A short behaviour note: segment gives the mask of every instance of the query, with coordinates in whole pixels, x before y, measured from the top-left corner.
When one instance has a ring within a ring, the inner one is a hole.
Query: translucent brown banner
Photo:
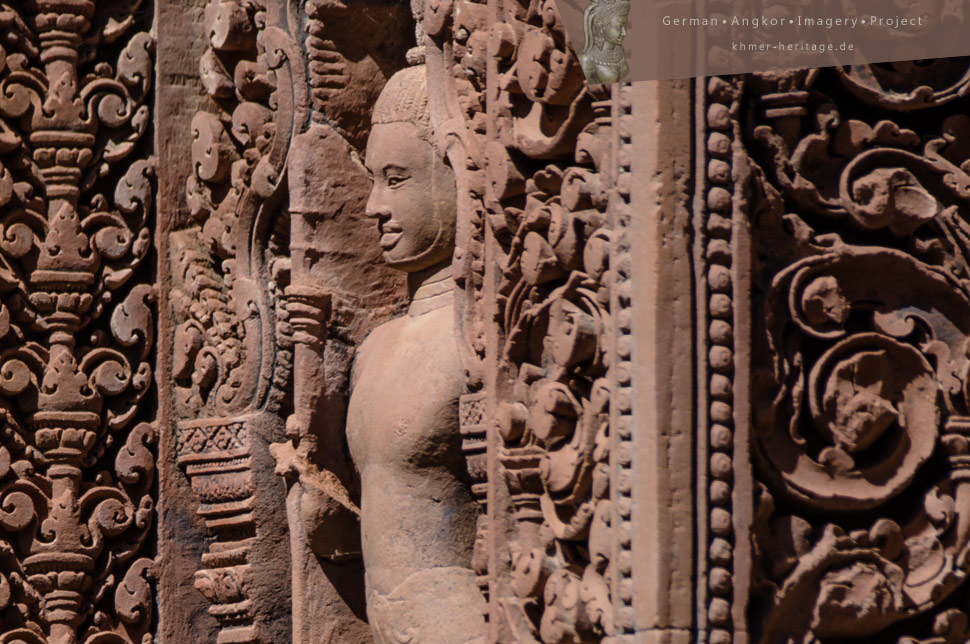
[[[959,67],[929,60],[970,55],[968,0],[744,0],[740,2],[693,0],[554,0],[590,83],[663,79],[834,66],[844,67],[867,78],[861,82],[882,86],[892,83],[895,76],[907,72],[895,64],[873,68],[872,64],[915,60],[907,65],[939,65],[942,76]],[[953,79],[953,87],[964,86],[962,77]],[[936,79],[946,85],[948,79]]]

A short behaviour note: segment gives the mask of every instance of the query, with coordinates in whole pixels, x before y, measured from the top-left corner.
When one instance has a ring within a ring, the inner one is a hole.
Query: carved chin
[[[383,251],[383,259],[388,266],[395,269],[409,272],[421,270],[428,265],[425,259],[425,254],[409,255],[403,257],[395,253],[393,247]]]
[[[388,266],[394,269],[409,272],[417,272],[438,264],[449,259],[451,255],[451,249],[444,249],[434,244],[415,253],[407,254],[407,248],[400,248],[400,239],[388,248],[383,248],[385,235],[382,239],[381,243],[383,250],[383,259]]]

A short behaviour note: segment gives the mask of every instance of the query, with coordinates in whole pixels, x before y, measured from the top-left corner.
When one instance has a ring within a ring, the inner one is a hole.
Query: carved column
[[[613,133],[615,179],[609,209],[613,229],[611,237],[612,303],[616,363],[613,368],[614,397],[611,407],[611,538],[615,568],[610,587],[615,620],[614,642],[678,642],[703,641],[695,630],[701,607],[694,593],[704,593],[702,554],[706,548],[693,533],[697,524],[703,525],[707,496],[698,472],[712,455],[700,445],[705,433],[693,425],[705,399],[694,387],[704,380],[693,359],[707,361],[708,351],[696,343],[696,303],[703,299],[696,291],[690,229],[698,198],[685,189],[695,171],[691,150],[696,104],[691,80],[621,84],[613,93],[615,124]]]
[[[689,157],[691,97],[686,85],[664,85],[639,95],[630,86],[588,87],[553,2],[484,2],[426,3],[421,19],[427,39],[432,111],[441,147],[447,149],[459,183],[459,280],[464,295],[462,316],[470,390],[462,415],[470,470],[482,478],[488,517],[480,527],[476,563],[487,577],[491,642],[688,641],[693,622],[692,437],[689,428],[692,397],[690,267],[684,258],[688,243],[678,236],[690,221],[683,186],[690,175]],[[670,331],[669,314],[685,315],[686,324]],[[641,213],[662,209],[670,220],[645,219]],[[671,117],[670,127],[639,127]],[[665,262],[679,261],[672,277]]]
[[[289,590],[283,486],[274,473],[268,445],[282,436],[292,372],[292,332],[277,327],[286,318],[283,295],[290,279],[289,224],[286,214],[286,161],[292,137],[307,117],[306,84],[301,52],[289,31],[287,13],[281,2],[261,4],[214,0],[205,6],[204,27],[209,46],[200,62],[203,86],[213,107],[196,112],[191,122],[193,170],[185,185],[192,222],[168,235],[168,258],[173,290],[168,294],[174,330],[171,374],[174,381],[175,455],[199,500],[197,510],[213,539],[198,563],[194,586],[212,603],[207,612],[219,623],[217,642],[229,644],[278,642],[290,638]]]
[[[152,526],[155,427],[141,420],[141,402],[151,388],[154,291],[139,268],[150,247],[149,220],[152,206],[151,163],[139,142],[150,118],[146,102],[152,77],[153,39],[136,27],[134,15],[108,14],[103,3],[75,0],[67,2],[39,2],[2,11],[3,44],[0,48],[0,258],[0,408],[3,419],[0,461],[0,622],[4,626],[0,641],[57,644],[106,642],[141,643],[152,622],[152,565],[145,543]]]

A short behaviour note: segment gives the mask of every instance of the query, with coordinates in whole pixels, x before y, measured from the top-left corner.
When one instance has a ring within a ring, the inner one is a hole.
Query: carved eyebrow
[[[388,164],[382,167],[381,172],[385,174],[389,171],[393,171],[406,172],[407,168],[406,167],[394,164]]]

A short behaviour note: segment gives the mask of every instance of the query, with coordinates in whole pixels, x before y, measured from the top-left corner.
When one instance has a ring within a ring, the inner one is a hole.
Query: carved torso
[[[624,55],[623,48],[607,48],[611,51],[593,49],[585,50],[579,54],[580,61],[590,83],[612,83],[618,81],[629,73],[629,65]]]
[[[361,515],[363,555],[367,573],[368,617],[378,639],[390,643],[413,641],[439,644],[472,642],[480,629],[482,597],[476,587],[470,565],[477,511],[466,482],[458,423],[458,401],[463,383],[454,329],[450,291],[413,303],[408,315],[379,326],[360,347],[354,370],[354,385],[349,405],[347,430],[349,447],[362,481]],[[464,626],[455,628],[458,619]]]

